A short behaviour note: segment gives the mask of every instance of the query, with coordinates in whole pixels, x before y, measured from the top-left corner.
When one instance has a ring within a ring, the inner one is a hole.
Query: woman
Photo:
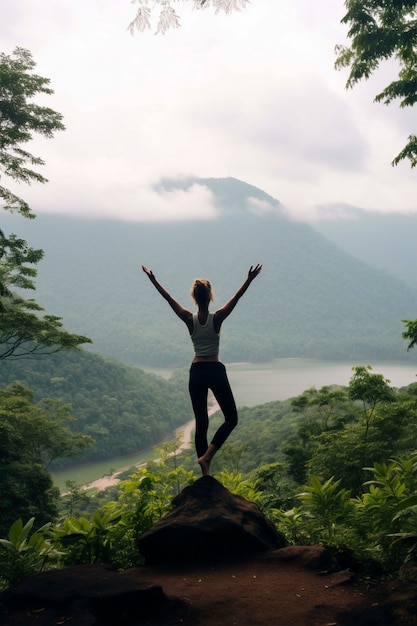
[[[238,419],[236,406],[224,366],[219,359],[219,348],[220,330],[223,322],[230,314],[255,277],[260,273],[262,266],[258,263],[255,267],[251,266],[245,281],[232,298],[222,307],[214,313],[209,313],[209,304],[214,299],[210,283],[207,279],[196,279],[192,287],[191,294],[198,308],[197,312],[193,313],[180,305],[156,279],[152,271],[142,265],[143,270],[157,290],[168,303],[176,314],[187,326],[195,351],[195,355],[190,368],[189,391],[196,421],[195,442],[198,461],[203,475],[210,475],[210,464],[214,455],[223,444],[237,423]],[[208,389],[211,389],[224,415],[224,422],[217,430],[210,444],[208,446],[207,433],[209,424],[207,403]]]

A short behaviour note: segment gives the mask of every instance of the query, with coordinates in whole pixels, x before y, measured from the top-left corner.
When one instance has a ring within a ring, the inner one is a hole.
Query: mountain
[[[250,265],[260,262],[265,266],[222,329],[222,358],[226,361],[258,361],[281,357],[306,357],[326,359],[399,360],[406,358],[406,343],[402,340],[403,319],[415,319],[417,312],[417,291],[387,272],[370,266],[343,250],[306,223],[294,222],[287,217],[280,202],[257,188],[235,179],[192,179],[160,181],[159,191],[186,190],[196,184],[206,186],[214,196],[219,217],[202,220],[196,207],[196,220],[158,223],[128,222],[108,219],[84,219],[40,214],[33,222],[6,215],[1,227],[25,238],[31,245],[46,250],[45,258],[39,266],[36,299],[47,311],[62,316],[67,329],[90,336],[94,342],[92,350],[139,366],[183,366],[191,360],[192,350],[186,329],[155,290],[141,270],[142,263],[153,269],[157,278],[184,306],[192,307],[189,291],[195,276],[206,276],[213,282],[215,297],[214,308],[223,304],[243,282]]]
[[[346,205],[329,205],[320,215],[318,220],[312,223],[315,229],[348,253],[374,267],[383,269],[389,274],[401,279],[413,288],[417,287],[417,214],[410,214],[392,213],[386,214],[366,211],[359,208]]]

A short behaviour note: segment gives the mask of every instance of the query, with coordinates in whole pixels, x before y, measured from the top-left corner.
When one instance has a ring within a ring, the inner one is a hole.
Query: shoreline
[[[120,481],[119,475],[133,466],[124,466],[114,471],[111,475],[102,477],[81,486],[82,491],[86,491],[92,489],[104,490],[107,488],[117,485]],[[180,446],[172,454],[177,454],[192,447],[192,434],[195,428],[195,420],[193,419],[178,427],[174,431],[176,436],[182,435],[183,437]],[[209,417],[219,410],[219,407],[214,400],[209,402]],[[133,465],[138,469],[147,465],[147,461],[146,461]],[[153,459],[153,461],[158,461],[158,459]],[[61,493],[62,496],[67,494]]]
[[[80,487],[84,491],[94,489],[104,490],[105,489],[117,485],[120,481],[119,475],[133,466],[127,466],[116,469],[111,475],[100,478]],[[180,446],[173,454],[179,453],[191,447],[191,434],[194,429],[194,419],[175,429],[175,436],[183,434],[183,440]],[[147,462],[145,461],[134,465],[134,467],[139,468],[146,466]],[[158,461],[158,458],[153,460]]]

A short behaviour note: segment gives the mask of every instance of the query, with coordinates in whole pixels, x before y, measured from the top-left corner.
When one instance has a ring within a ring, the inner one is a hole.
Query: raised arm
[[[230,314],[233,310],[240,299],[246,291],[251,283],[256,277],[260,272],[262,268],[262,264],[257,264],[255,267],[251,266],[248,272],[247,278],[241,286],[228,302],[222,307],[216,311],[215,316],[215,320],[216,326],[219,330],[222,323]]]
[[[142,269],[156,289],[161,295],[168,303],[179,318],[183,321],[188,325],[192,322],[192,313],[180,305],[169,293],[157,280],[152,270],[148,269],[146,266],[142,265]]]

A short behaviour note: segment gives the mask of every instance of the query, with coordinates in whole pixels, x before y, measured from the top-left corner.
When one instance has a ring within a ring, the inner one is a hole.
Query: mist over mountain
[[[359,208],[346,205],[329,205],[322,211],[318,220],[312,223],[315,229],[344,250],[373,267],[385,269],[387,273],[399,278],[415,289],[417,285],[417,214],[390,213],[386,214],[366,211]]]
[[[218,217],[200,219],[198,205],[195,220],[145,223],[100,219],[86,219],[40,214],[34,222],[6,214],[1,227],[25,238],[31,246],[45,249],[45,258],[38,267],[36,299],[49,312],[63,316],[66,329],[90,336],[93,340],[92,350],[140,366],[182,366],[190,362],[193,350],[185,327],[155,290],[141,269],[142,263],[151,268],[160,282],[185,306],[193,308],[189,293],[194,277],[207,277],[212,281],[215,295],[214,309],[222,305],[244,281],[250,265],[260,262],[265,266],[222,329],[222,357],[224,361],[258,361],[281,357],[306,357],[326,359],[355,359],[367,363],[373,359],[402,360],[415,357],[413,353],[406,354],[406,343],[400,336],[404,328],[401,319],[414,319],[417,315],[417,290],[382,270],[370,266],[327,239],[309,224],[291,221],[278,201],[261,190],[235,179],[190,179],[180,181],[164,180],[157,188],[162,192],[178,189],[186,190],[197,184],[207,187],[212,192]]]

